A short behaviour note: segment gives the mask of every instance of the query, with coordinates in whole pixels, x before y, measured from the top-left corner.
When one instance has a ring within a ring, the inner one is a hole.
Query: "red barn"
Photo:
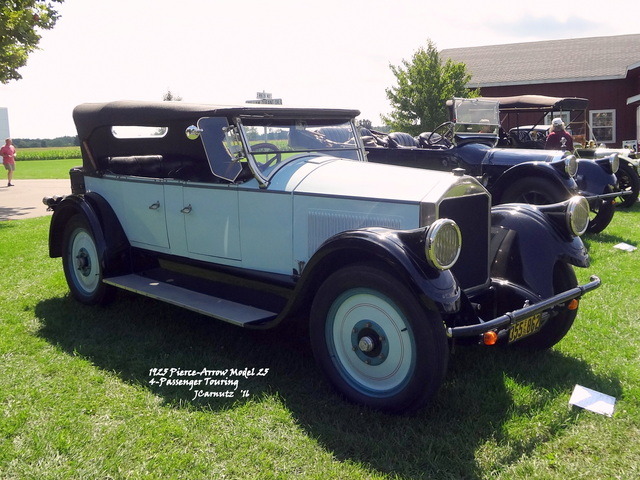
[[[608,146],[637,145],[640,134],[640,34],[614,36],[570,39],[464,48],[446,49],[441,51],[441,59],[464,63],[472,77],[468,87],[480,89],[482,96],[500,97],[533,94],[560,97],[577,97],[589,99],[587,119],[598,143],[604,143]]]

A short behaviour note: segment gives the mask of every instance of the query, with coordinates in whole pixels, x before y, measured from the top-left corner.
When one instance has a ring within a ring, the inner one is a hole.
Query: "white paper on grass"
[[[624,251],[631,252],[635,251],[638,248],[636,247],[631,245],[623,242],[616,244],[613,248],[619,249]]]
[[[616,399],[613,397],[579,385],[576,385],[570,398],[569,404],[591,411],[611,417],[613,414]]]

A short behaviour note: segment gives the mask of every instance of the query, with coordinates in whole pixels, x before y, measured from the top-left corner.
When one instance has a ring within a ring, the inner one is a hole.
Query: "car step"
[[[175,305],[218,319],[241,326],[273,320],[277,315],[276,313],[201,293],[153,279],[134,274],[129,274],[120,276],[106,278],[102,280],[107,284],[111,285]]]

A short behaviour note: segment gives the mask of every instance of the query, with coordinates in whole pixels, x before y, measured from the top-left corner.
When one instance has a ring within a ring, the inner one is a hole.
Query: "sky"
[[[381,125],[380,114],[388,114],[391,109],[384,90],[396,84],[389,65],[400,65],[431,40],[439,49],[640,33],[640,2],[627,0],[596,1],[564,2],[467,1],[391,0],[324,0],[320,1],[286,0],[188,0],[65,0],[58,10],[62,16],[53,30],[43,31],[40,49],[30,55],[28,64],[20,70],[23,79],[0,86],[0,107],[8,107],[10,133],[13,138],[50,138],[76,134],[72,118],[72,108],[81,103],[120,100],[160,100],[168,90],[188,102],[229,105],[256,98],[257,91],[270,93],[288,106],[308,106],[354,108],[375,125]]]

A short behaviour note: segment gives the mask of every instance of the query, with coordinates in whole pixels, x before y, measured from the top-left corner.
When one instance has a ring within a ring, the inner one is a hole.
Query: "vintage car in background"
[[[598,146],[594,143],[588,143],[585,147],[575,147],[574,152],[578,158],[595,159],[600,159],[608,157],[612,154],[617,154],[619,159],[620,164],[616,176],[618,180],[618,189],[625,194],[615,198],[615,206],[621,208],[629,208],[636,203],[640,194],[640,162],[636,151],[629,148],[608,148],[602,145]]]
[[[544,149],[552,117],[564,115],[567,128],[574,138],[574,153],[578,159],[602,159],[617,153],[619,160],[619,167],[616,173],[619,191],[625,194],[615,198],[615,207],[630,207],[635,204],[640,193],[640,170],[636,152],[628,148],[612,149],[600,144],[592,128],[587,121],[588,99],[569,97],[553,97],[537,95],[523,95],[510,97],[492,97],[499,103],[505,135],[501,140],[501,145],[529,149]]]
[[[456,98],[447,102],[451,120],[415,138],[404,132],[393,132],[388,135],[366,129],[363,133],[369,161],[374,162],[448,171],[458,168],[464,169],[466,173],[479,179],[491,193],[494,204],[521,202],[537,204],[548,204],[564,200],[578,194],[585,196],[589,201],[591,216],[588,231],[594,233],[602,231],[610,222],[614,214],[613,199],[618,191],[617,180],[614,174],[618,167],[617,155],[613,154],[597,161],[577,159],[572,153],[559,151],[519,150],[508,148],[496,148],[500,138],[499,104],[495,100],[480,98],[472,99]]]
[[[591,140],[584,146],[579,145],[575,146],[573,152],[578,159],[607,159],[613,154],[617,154],[619,161],[619,166],[616,175],[619,191],[623,194],[614,198],[614,205],[618,208],[628,208],[634,205],[640,193],[640,165],[635,151],[628,148],[608,148],[602,145],[598,146]],[[543,149],[550,129],[552,125],[526,125],[511,128],[508,134],[509,145],[518,148],[532,148]],[[572,134],[570,126],[567,130]]]
[[[435,395],[444,380],[453,343],[511,344],[544,350],[564,338],[576,318],[579,297],[600,285],[597,276],[579,286],[572,267],[588,267],[589,257],[580,237],[588,223],[588,203],[580,195],[553,205],[508,204],[491,207],[490,195],[480,182],[460,171],[440,172],[366,162],[362,141],[354,122],[359,111],[255,106],[224,107],[173,102],[117,102],[79,105],[73,112],[83,154],[83,165],[71,170],[72,195],[44,200],[54,211],[50,226],[49,253],[60,258],[72,296],[86,305],[109,302],[117,289],[125,289],[247,328],[294,327],[296,322],[306,322],[315,359],[333,386],[350,400],[382,410],[401,412],[422,407]],[[338,130],[345,134],[341,141],[331,140],[322,132]]]

